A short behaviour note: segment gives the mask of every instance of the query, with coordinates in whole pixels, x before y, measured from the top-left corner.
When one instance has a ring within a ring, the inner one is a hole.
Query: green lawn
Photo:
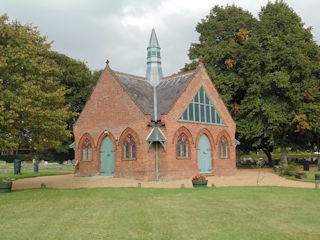
[[[45,171],[41,171],[37,173],[31,172],[23,172],[19,175],[15,175],[14,173],[8,173],[0,174],[0,178],[7,178],[7,177],[11,179],[15,179],[28,178],[42,176],[59,175],[71,174],[73,172],[61,172]]]
[[[274,239],[320,239],[320,190],[273,187],[223,187],[219,188],[195,189],[155,189],[133,188],[105,188],[70,190],[48,189],[36,189],[16,191],[0,195],[1,239],[136,239],[243,239],[247,240]]]
[[[27,178],[40,176],[57,175],[71,174],[74,170],[74,166],[72,165],[62,165],[58,164],[46,165],[39,165],[39,171],[38,173],[34,173],[33,167],[33,163],[27,163],[26,165],[22,165],[21,170],[21,175],[14,175],[14,170],[13,163],[6,163],[8,164],[0,165],[0,178],[4,177],[15,178],[13,179]]]
[[[298,166],[298,171],[302,171],[307,175],[307,178],[305,178],[299,179],[294,176],[282,175],[279,174],[281,173],[276,173],[279,175],[288,179],[293,180],[307,182],[315,182],[315,174],[320,174],[320,172],[316,166],[310,166],[310,170],[308,171],[303,171],[303,168],[302,166]]]

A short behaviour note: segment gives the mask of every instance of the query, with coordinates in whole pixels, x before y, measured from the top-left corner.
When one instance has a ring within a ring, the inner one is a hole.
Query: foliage
[[[55,189],[36,189],[13,191],[10,195],[6,194],[0,195],[0,216],[6,220],[1,223],[1,239],[124,239],[224,239],[255,239],[303,239],[308,240],[320,238],[320,231],[318,221],[320,217],[320,208],[319,203],[320,191],[309,189],[278,187],[220,187],[218,188],[205,188],[198,191],[191,189],[106,188],[69,190]],[[19,222],[19,231],[17,231],[17,218]],[[77,224],[70,224],[76,219]],[[39,225],[44,227],[39,230]]]
[[[71,107],[72,112],[79,114],[83,108],[92,90],[93,81],[93,77],[89,69],[84,62],[78,61],[58,52],[50,51],[48,53],[48,57],[54,60],[58,66],[61,73],[60,82],[69,90],[66,94],[66,101]],[[68,120],[68,129],[72,130],[72,126],[75,122],[77,118],[77,115],[73,115],[71,119]]]
[[[289,175],[289,172],[297,171],[299,170],[299,166],[295,165],[297,164],[291,163],[286,167],[286,168],[282,170],[281,175]]]
[[[13,180],[7,177],[2,177],[4,178],[0,178],[0,184],[5,183],[11,183]]]
[[[32,155],[28,154],[20,154],[16,155],[0,155],[0,160],[5,161],[8,163],[12,163],[15,159],[18,159],[22,161],[32,161]]]
[[[92,87],[94,87],[101,76],[104,70],[102,69],[98,70],[93,71],[92,76]]]
[[[58,148],[64,140],[70,137],[70,131],[66,130],[67,125],[66,121],[72,117],[72,113],[68,104],[66,104],[65,95],[68,92],[59,80],[62,75],[59,67],[54,60],[48,58],[51,44],[46,42],[46,38],[41,36],[39,32],[35,28],[30,25],[22,25],[17,21],[9,22],[7,14],[0,16],[0,84],[0,150],[15,149],[22,147],[32,148],[35,151],[42,151],[52,148]]]
[[[67,160],[72,160],[74,157],[74,150],[69,148],[67,152],[59,152],[56,150],[55,149],[51,149],[45,152],[39,153],[39,158],[40,160],[51,161],[57,161],[61,162]]]
[[[271,152],[274,146],[300,148],[304,148],[312,146],[310,135],[317,136],[320,129],[318,120],[320,116],[320,49],[313,39],[310,28],[305,28],[299,16],[283,1],[277,1],[273,3],[269,2],[259,13],[259,19],[255,19],[251,14],[234,5],[223,8],[218,6],[214,7],[208,16],[197,25],[196,30],[200,35],[199,39],[200,43],[192,44],[189,51],[189,57],[194,62],[185,66],[182,70],[188,70],[194,67],[197,61],[203,62],[214,84],[221,94],[233,117],[237,122],[237,136],[242,143],[246,143],[252,149],[263,149],[271,161]]]

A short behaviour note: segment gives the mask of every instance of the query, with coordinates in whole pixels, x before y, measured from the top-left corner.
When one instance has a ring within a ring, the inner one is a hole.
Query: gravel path
[[[39,188],[43,182],[47,187],[52,188],[70,189],[83,188],[110,187],[137,187],[140,182],[142,187],[153,188],[180,188],[183,183],[186,188],[193,187],[190,179],[179,180],[171,181],[147,182],[135,180],[119,178],[105,177],[99,176],[86,178],[80,177],[75,177],[72,175],[60,175],[56,176],[48,176],[20,179],[13,182],[13,190],[18,189]],[[208,186],[212,186],[213,183],[216,187],[225,186],[278,186],[289,187],[310,188],[314,188],[316,184],[311,183],[289,180],[278,176],[272,173],[270,169],[257,170],[253,169],[247,170],[238,170],[236,176],[216,176],[208,177]]]

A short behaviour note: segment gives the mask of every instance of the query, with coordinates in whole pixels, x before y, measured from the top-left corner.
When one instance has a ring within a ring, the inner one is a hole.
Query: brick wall
[[[145,115],[116,80],[108,66],[107,66],[92,94],[85,106],[74,128],[75,142],[75,160],[79,160],[79,169],[77,174],[82,176],[100,175],[100,150],[103,139],[108,136],[112,139],[115,151],[115,177],[133,178],[144,180],[155,180],[156,175],[155,160],[155,144],[151,145],[148,152],[146,138],[152,129],[146,125],[150,122],[150,115]],[[234,175],[236,170],[235,137],[236,125],[226,108],[203,67],[201,66],[192,80],[168,114],[162,116],[162,121],[166,126],[161,128],[167,138],[166,151],[159,142],[159,176],[161,180],[189,178],[198,173],[197,144],[201,135],[206,134],[210,141],[212,152],[211,158],[213,170],[216,175]],[[226,126],[192,123],[177,121],[202,85]],[[129,133],[134,137],[136,144],[136,160],[123,160],[123,149],[124,139]],[[177,137],[182,133],[186,134],[189,141],[189,157],[185,159],[177,159]],[[92,162],[82,162],[82,145],[87,137],[93,145]],[[223,136],[227,139],[229,154],[227,159],[220,159],[219,152],[219,139]]]

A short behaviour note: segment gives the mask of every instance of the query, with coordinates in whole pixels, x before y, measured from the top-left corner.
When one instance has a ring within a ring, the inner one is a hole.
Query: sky
[[[162,65],[164,76],[168,76],[179,71],[186,63],[190,62],[187,54],[191,43],[198,42],[199,35],[195,30],[197,23],[204,19],[215,5],[223,6],[235,4],[250,12],[256,17],[262,6],[268,4],[267,0],[169,0],[44,0],[0,0],[0,14],[8,13],[10,20],[17,20],[24,24],[29,23],[38,28],[42,35],[48,36],[48,41],[53,41],[52,49],[75,59],[85,62],[91,70],[103,69],[108,58],[111,69],[141,76],[145,76],[147,47],[152,28],[155,28],[161,49]],[[320,0],[286,0],[285,2],[301,17],[306,27],[313,27],[312,31],[315,41],[320,45]]]

